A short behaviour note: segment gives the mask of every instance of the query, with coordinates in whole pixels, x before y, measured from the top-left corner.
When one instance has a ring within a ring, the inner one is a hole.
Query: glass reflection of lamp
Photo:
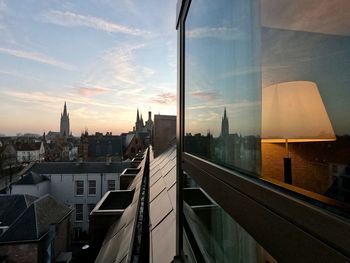
[[[288,143],[299,142],[309,142],[332,141],[336,140],[334,132],[326,110],[316,84],[308,81],[293,81],[281,83],[271,85],[262,89],[262,143],[285,143],[286,153],[284,160],[284,182],[292,185],[292,174],[291,159],[288,148]]]

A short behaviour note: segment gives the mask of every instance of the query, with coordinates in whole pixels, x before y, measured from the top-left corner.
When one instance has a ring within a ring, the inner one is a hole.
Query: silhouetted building
[[[96,132],[95,135],[90,135],[86,132],[81,135],[81,140],[80,144],[79,155],[85,160],[96,160],[103,161],[107,157],[117,158],[122,159],[123,151],[123,140],[122,136],[116,135],[112,135],[112,133],[108,132],[104,135],[102,133]]]
[[[229,133],[229,124],[226,112],[226,106],[224,110],[224,115],[222,119],[221,128],[221,137],[226,138],[228,137]]]
[[[66,102],[65,101],[64,106],[63,113],[61,113],[60,128],[60,135],[66,137],[70,136],[70,129],[69,114],[67,112]]]
[[[170,143],[174,141],[176,138],[176,116],[166,115],[155,115],[154,121],[153,138],[153,145],[154,153],[155,157],[156,157],[169,147]]]

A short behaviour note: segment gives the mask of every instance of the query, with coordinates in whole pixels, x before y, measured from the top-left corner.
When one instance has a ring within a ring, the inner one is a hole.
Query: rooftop
[[[23,197],[22,198],[32,203],[26,202],[26,208],[24,205],[20,195],[15,198],[10,198],[6,195],[0,197],[0,203],[8,202],[8,205],[1,210],[4,216],[6,214],[11,215],[13,221],[7,231],[0,236],[0,243],[14,242],[19,241],[31,241],[40,240],[49,230],[49,225],[58,223],[70,214],[73,210],[68,207],[59,203],[52,197],[49,194],[39,198],[29,197],[31,198]]]
[[[110,163],[102,162],[83,162],[79,163],[71,162],[48,162],[38,163],[34,164],[30,171],[40,174],[66,174],[99,173],[121,173],[125,168],[129,167],[129,162],[123,161],[125,162],[114,162]]]

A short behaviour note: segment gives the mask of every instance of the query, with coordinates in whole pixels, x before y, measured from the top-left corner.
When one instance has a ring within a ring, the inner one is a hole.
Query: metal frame
[[[185,23],[191,0],[179,0],[177,6],[177,14],[176,23],[178,31],[178,102],[177,135],[177,214],[176,230],[177,246],[176,251],[178,256],[183,256],[183,195],[182,191],[183,185],[183,172],[188,173],[213,199],[263,247],[278,261],[285,262],[350,262],[350,245],[349,241],[350,231],[350,221],[315,205],[318,202],[326,201],[314,194],[299,191],[298,195],[305,195],[311,199],[315,199],[314,205],[293,194],[298,189],[281,184],[276,187],[273,183],[244,175],[239,172],[226,169],[190,154],[184,151],[184,141],[185,70],[184,54],[185,50]],[[287,191],[283,190],[288,187]]]

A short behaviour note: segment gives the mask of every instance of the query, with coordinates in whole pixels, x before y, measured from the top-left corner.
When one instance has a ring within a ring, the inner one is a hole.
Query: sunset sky
[[[48,1],[16,0],[0,0],[0,134],[11,135],[28,132],[41,134],[45,131],[59,131],[60,114],[66,100],[70,119],[70,123],[73,134],[78,135],[87,128],[91,133],[98,131],[104,132],[111,131],[115,134],[131,130],[134,125],[137,107],[141,111],[146,121],[148,109],[154,114],[176,114],[176,37],[175,22],[176,0],[161,1],[157,0],[52,0]]]

